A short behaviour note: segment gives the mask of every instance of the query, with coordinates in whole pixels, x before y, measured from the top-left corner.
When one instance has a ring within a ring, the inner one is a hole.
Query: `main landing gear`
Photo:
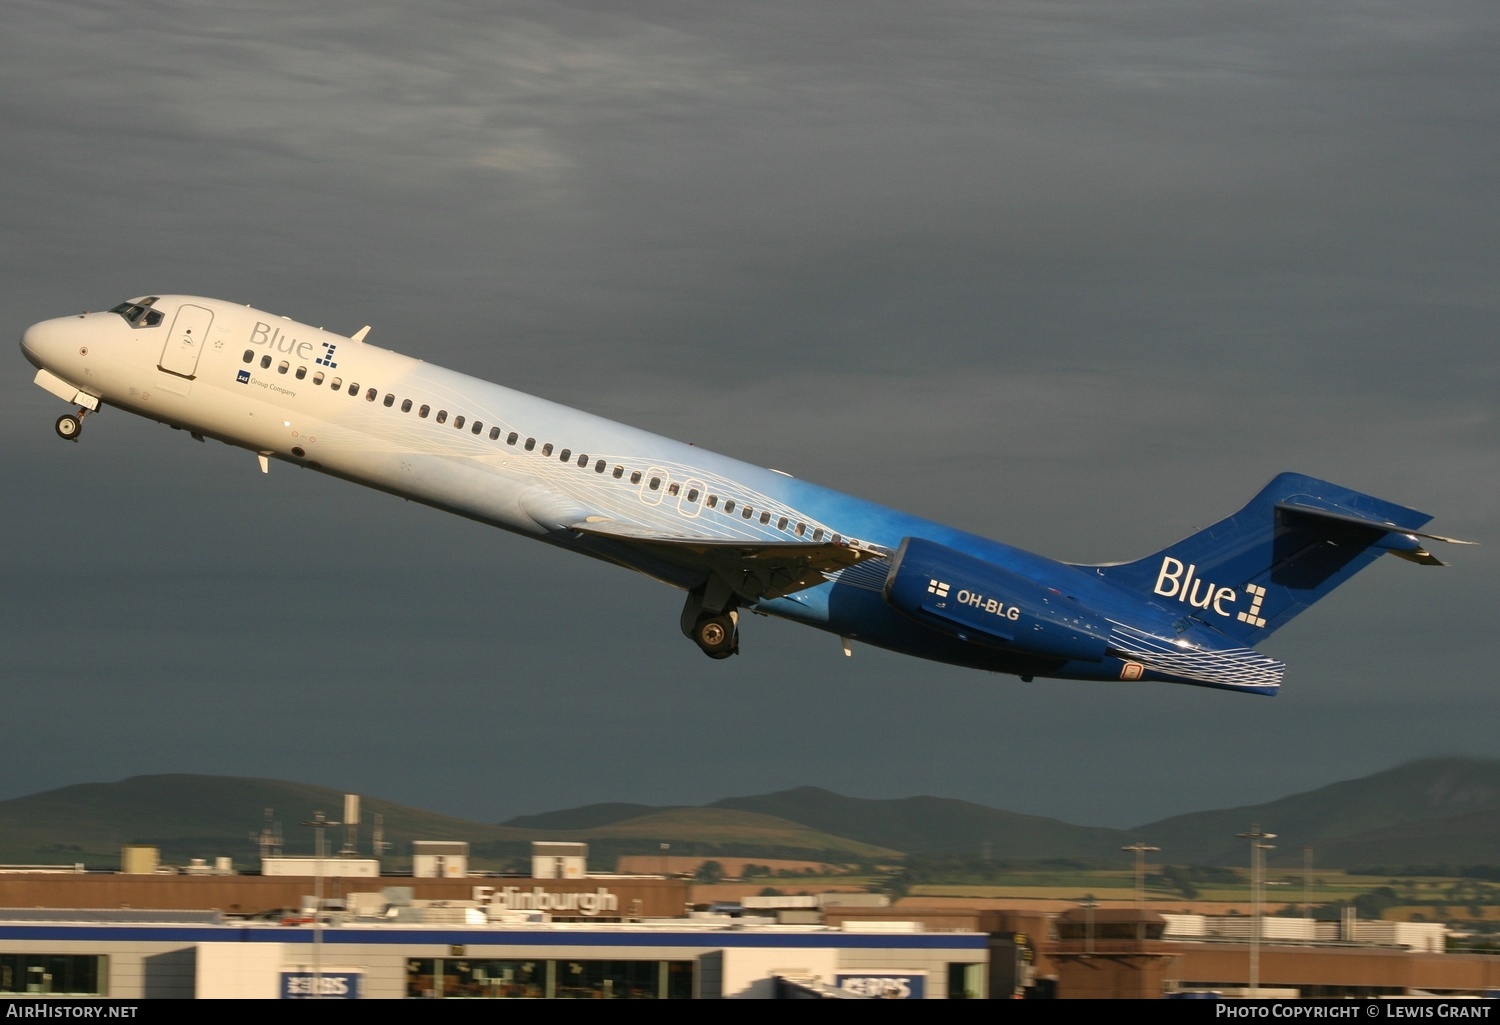
[[[705,654],[716,660],[724,659],[738,653],[739,643],[737,628],[737,610],[731,610],[725,613],[702,613],[698,618],[690,636]]]
[[[680,625],[684,633],[710,658],[721,660],[738,653],[739,647],[738,629],[738,612],[733,606],[733,596],[716,578],[689,592],[681,616]]]
[[[77,414],[65,414],[59,417],[55,423],[55,430],[58,436],[64,440],[76,442],[82,430],[82,421],[89,411],[85,409],[80,409]]]

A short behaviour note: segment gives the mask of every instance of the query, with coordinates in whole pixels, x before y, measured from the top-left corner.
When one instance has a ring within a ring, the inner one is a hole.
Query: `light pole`
[[[1125,852],[1133,852],[1135,856],[1135,867],[1136,901],[1138,908],[1144,907],[1144,885],[1145,855],[1149,852],[1159,852],[1160,848],[1147,845],[1139,840],[1131,845],[1120,848]]]
[[[323,864],[325,856],[325,830],[330,827],[340,827],[344,823],[326,820],[324,813],[320,810],[315,812],[313,819],[300,824],[315,828],[315,895],[313,949],[313,973],[312,998],[322,998],[321,975]]]
[[[1249,963],[1249,995],[1253,998],[1258,995],[1259,981],[1259,950],[1261,931],[1261,894],[1264,851],[1275,847],[1262,841],[1276,838],[1277,834],[1261,831],[1258,823],[1253,823],[1250,832],[1235,834],[1239,838],[1249,840],[1251,857],[1252,916]]]

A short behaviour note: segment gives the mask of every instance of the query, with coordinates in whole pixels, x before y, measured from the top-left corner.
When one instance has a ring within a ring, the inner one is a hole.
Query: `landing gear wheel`
[[[704,613],[697,620],[691,636],[705,654],[714,659],[726,659],[738,651],[738,641],[736,623],[729,615],[722,614]]]
[[[64,414],[58,418],[55,424],[55,431],[60,438],[70,441],[76,441],[81,433],[82,423],[80,416],[72,414]]]

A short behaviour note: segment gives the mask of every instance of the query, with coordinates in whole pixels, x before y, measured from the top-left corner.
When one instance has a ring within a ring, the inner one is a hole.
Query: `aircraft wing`
[[[672,563],[699,568],[722,578],[738,595],[749,600],[778,598],[824,582],[829,575],[887,553],[877,548],[850,541],[830,542],[787,541],[781,542],[730,540],[698,536],[670,535],[640,526],[601,518],[591,518],[566,525],[567,529],[586,535],[611,540]]]

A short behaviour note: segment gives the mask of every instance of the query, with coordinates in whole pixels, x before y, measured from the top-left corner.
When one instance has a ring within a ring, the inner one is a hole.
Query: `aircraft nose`
[[[49,360],[55,360],[61,344],[61,321],[53,319],[37,323],[26,329],[22,337],[20,346],[27,359],[38,368],[44,368]]]

